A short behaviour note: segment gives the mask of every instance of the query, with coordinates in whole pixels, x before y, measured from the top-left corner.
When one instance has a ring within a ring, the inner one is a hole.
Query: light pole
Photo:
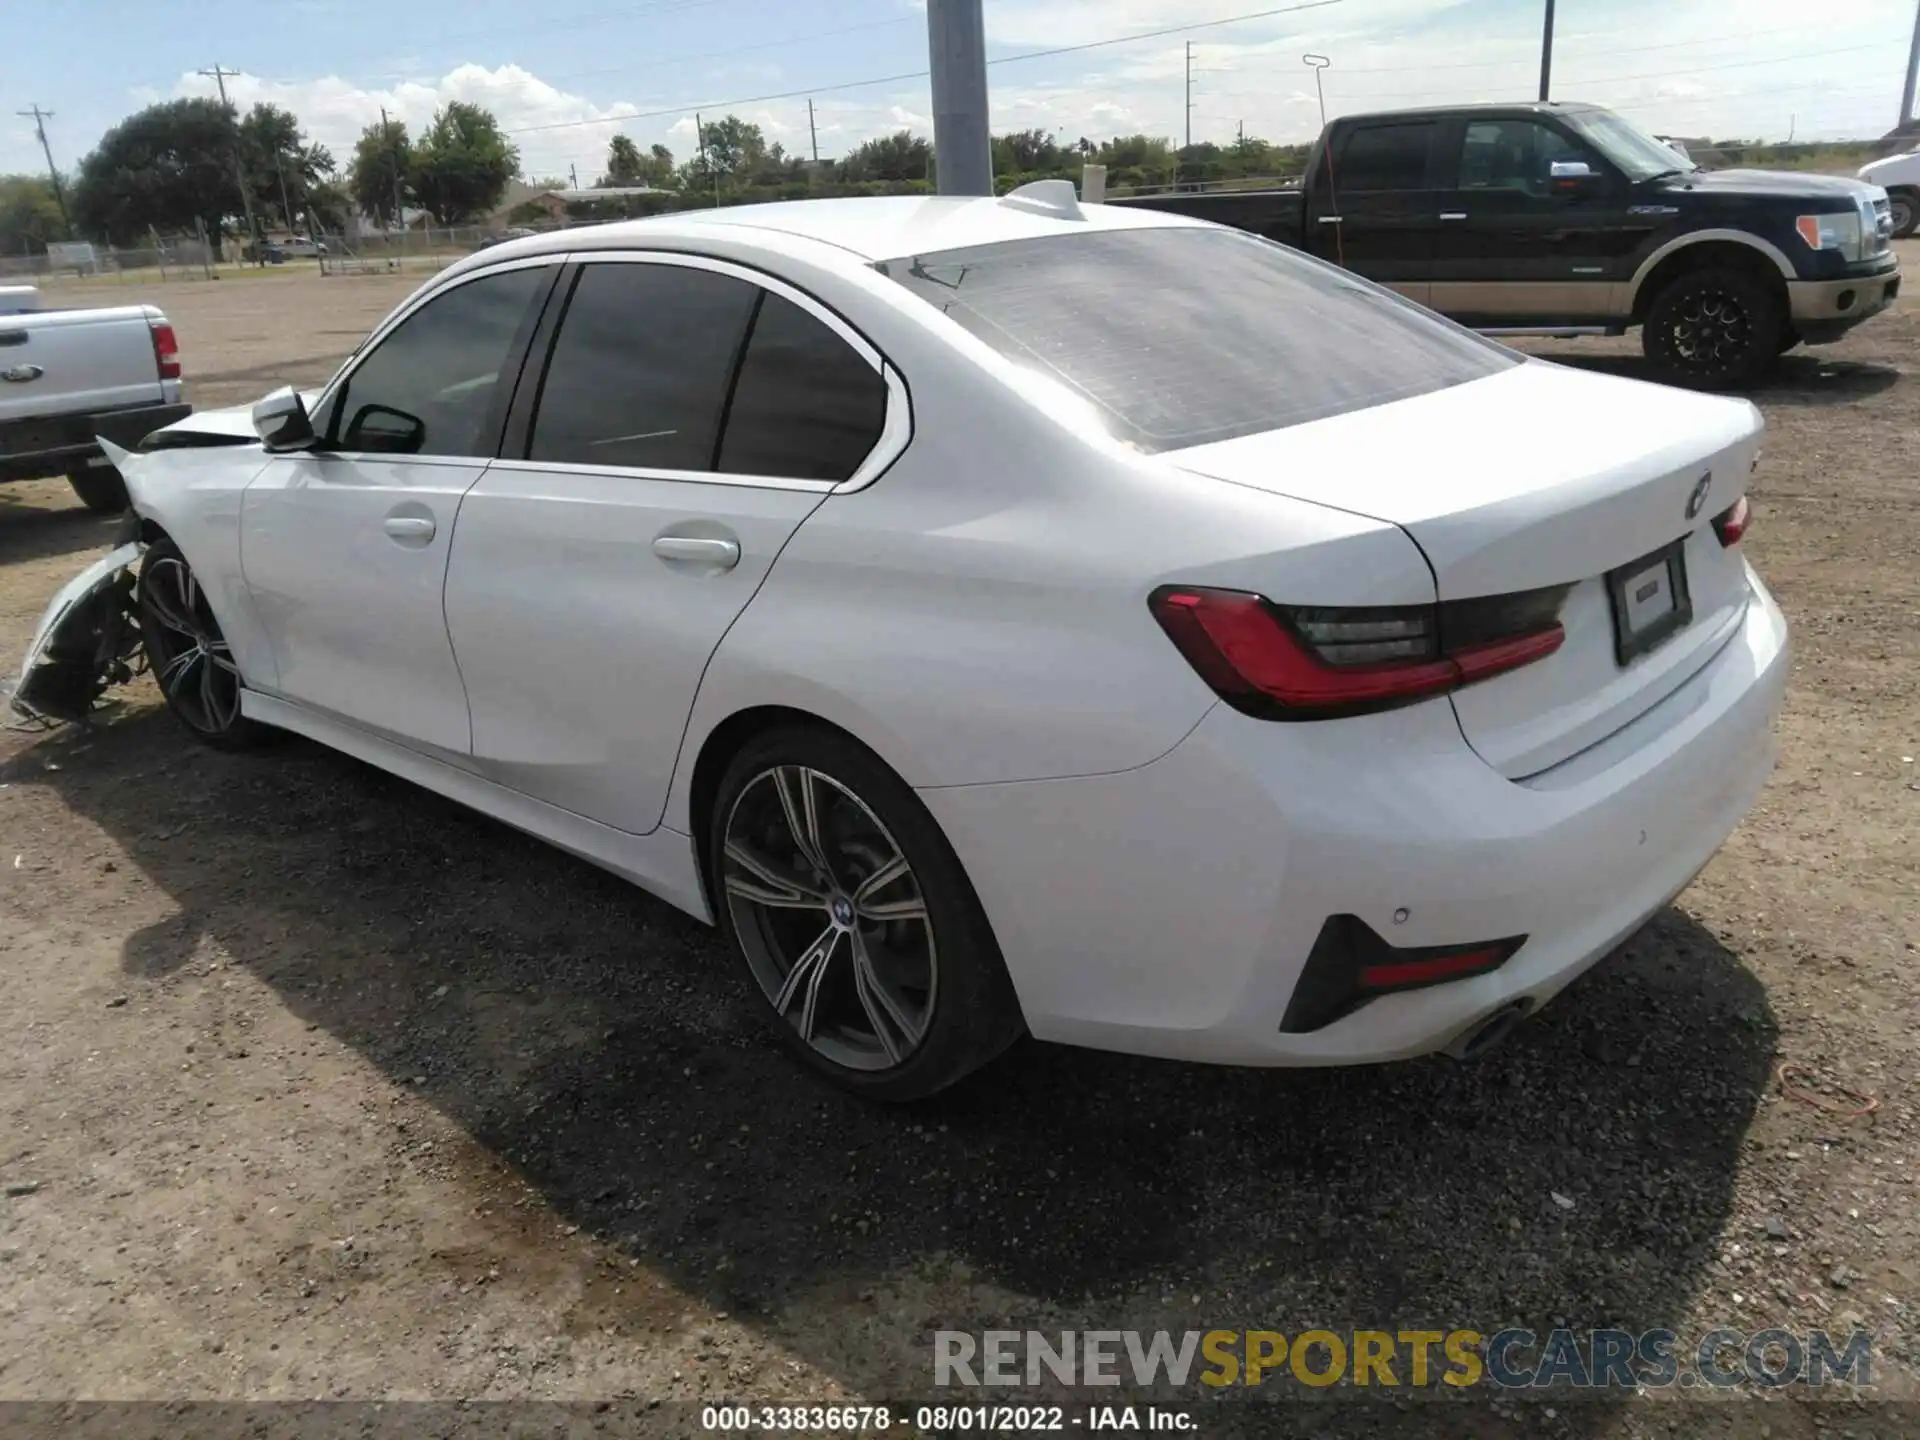
[[[1545,10],[1538,100],[1544,104],[1550,100],[1550,82],[1554,28],[1555,0],[1545,0]]]
[[[993,180],[982,0],[926,0],[938,192],[943,195],[987,196],[993,194]]]

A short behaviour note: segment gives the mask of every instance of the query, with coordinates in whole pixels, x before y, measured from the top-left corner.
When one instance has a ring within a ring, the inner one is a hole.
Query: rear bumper
[[[1902,282],[1898,267],[1875,274],[1820,280],[1788,281],[1791,317],[1795,328],[1807,343],[1825,343],[1842,337],[1847,331],[1889,307],[1897,297]]]
[[[1788,661],[1784,619],[1758,579],[1742,627],[1696,676],[1629,726],[1567,762],[1521,784],[1503,779],[1465,746],[1449,705],[1437,703],[1322,725],[1272,726],[1218,707],[1168,756],[1131,772],[1071,780],[921,791],[966,866],[999,939],[1031,1030],[1039,1038],[1183,1059],[1259,1065],[1334,1065],[1392,1060],[1442,1050],[1515,1001],[1542,1004],[1641,926],[1701,870],[1751,805],[1768,776]],[[1452,946],[1523,934],[1529,939],[1497,972],[1381,997],[1313,1032],[1280,1031],[1300,971],[1328,916],[1353,914],[1395,947]]]
[[[84,412],[9,422],[0,426],[0,481],[60,475],[96,460],[105,463],[98,442],[100,436],[131,450],[149,433],[191,415],[193,406],[183,403],[165,403],[93,413]]]

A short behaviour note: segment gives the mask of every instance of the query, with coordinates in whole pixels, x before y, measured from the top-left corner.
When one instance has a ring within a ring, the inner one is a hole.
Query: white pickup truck
[[[1882,187],[1888,192],[1892,233],[1897,239],[1911,236],[1920,225],[1920,149],[1869,163],[1857,170],[1857,178]]]
[[[0,288],[0,481],[64,475],[87,508],[107,514],[124,509],[127,497],[121,477],[99,447],[100,436],[131,450],[147,434],[192,413],[181,397],[181,363],[175,330],[161,311],[151,305],[44,311],[32,286]]]

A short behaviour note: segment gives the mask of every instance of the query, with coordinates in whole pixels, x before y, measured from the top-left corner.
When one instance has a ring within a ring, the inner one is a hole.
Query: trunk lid
[[[1684,683],[1733,634],[1749,594],[1741,552],[1721,547],[1711,521],[1741,498],[1758,451],[1762,420],[1752,405],[1534,361],[1468,384],[1318,422],[1175,452],[1163,457],[1187,470],[1397,524],[1422,548],[1442,601],[1566,586],[1564,645],[1546,659],[1454,692],[1452,700],[1467,742],[1499,772],[1517,780],[1545,770],[1618,730]],[[1616,609],[1653,635],[1669,600],[1686,621],[1637,653],[1616,643]],[[1315,604],[1314,595],[1270,594],[1288,604]],[[1676,570],[1654,564],[1663,549],[1678,555]]]

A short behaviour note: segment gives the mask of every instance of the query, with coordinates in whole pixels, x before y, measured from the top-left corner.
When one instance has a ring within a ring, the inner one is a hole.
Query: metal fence
[[[128,283],[204,279],[211,275],[218,262],[210,247],[197,240],[189,238],[133,248],[91,247],[87,258],[54,257],[42,252],[0,256],[0,281],[45,283],[66,280],[121,280]]]

